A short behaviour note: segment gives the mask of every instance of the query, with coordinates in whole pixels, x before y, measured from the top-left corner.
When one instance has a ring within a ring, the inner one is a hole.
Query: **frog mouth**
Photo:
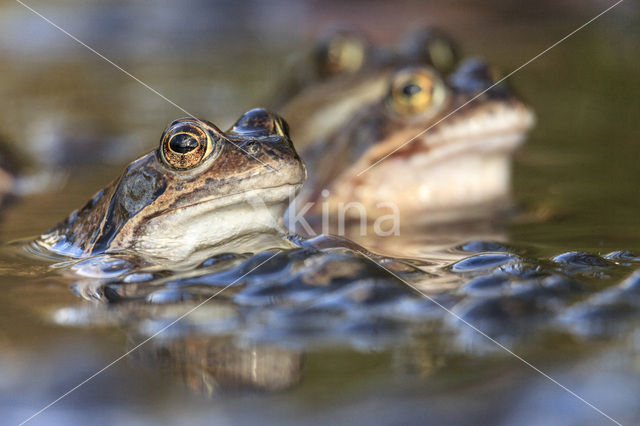
[[[402,212],[430,212],[429,219],[435,222],[454,220],[460,215],[467,214],[466,206],[477,206],[488,202],[497,205],[497,201],[507,199],[510,191],[511,159],[514,150],[523,142],[527,132],[533,126],[534,114],[522,104],[498,104],[489,108],[485,107],[470,109],[441,122],[407,144],[408,139],[421,129],[410,129],[409,136],[398,134],[394,140],[388,140],[371,148],[359,164],[353,165],[334,190],[334,200],[341,201],[359,199],[374,211],[378,203],[393,201]],[[445,212],[442,216],[432,215],[433,212]]]
[[[496,131],[477,134],[470,137],[462,137],[458,139],[452,139],[448,140],[444,143],[435,144],[431,143],[422,144],[418,142],[412,153],[412,158],[408,161],[419,162],[426,159],[428,163],[437,162],[466,155],[493,155],[501,153],[506,155],[511,153],[517,149],[524,141],[527,132],[527,128],[514,128],[507,131],[501,129]],[[406,153],[398,153],[402,156],[406,156]]]
[[[299,183],[293,184],[289,183],[284,184],[250,189],[234,192],[228,194],[207,198],[200,201],[175,208],[167,211],[166,213],[196,209],[201,209],[205,206],[210,206],[212,211],[218,208],[229,207],[237,204],[246,203],[258,205],[262,203],[266,205],[272,205],[282,203],[286,200],[294,198],[303,184]]]
[[[500,152],[507,153],[512,152],[521,145],[527,132],[533,127],[535,120],[533,112],[523,104],[498,104],[492,105],[453,115],[449,117],[445,116],[441,121],[423,130],[421,134],[417,131],[410,137],[405,140],[394,139],[381,144],[368,152],[364,159],[365,163],[374,164],[384,158],[393,159],[403,159],[412,164],[427,162],[432,163],[463,155],[493,155]]]
[[[432,152],[443,151],[444,155],[449,151],[454,154],[469,150],[477,152],[495,153],[501,151],[511,152],[522,143],[527,132],[533,127],[535,120],[533,112],[522,104],[514,105],[493,105],[473,113],[469,116],[463,115],[451,123],[442,122],[443,126],[433,134],[426,133],[424,138],[419,141],[418,146]]]

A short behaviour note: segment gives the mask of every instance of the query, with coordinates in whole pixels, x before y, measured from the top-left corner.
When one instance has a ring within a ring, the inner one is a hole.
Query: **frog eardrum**
[[[208,131],[197,120],[177,120],[170,124],[163,134],[161,141],[161,146],[160,153],[165,164],[174,169],[181,170],[185,170],[193,168],[201,164],[208,156],[212,150],[212,141]]]
[[[431,115],[437,113],[447,97],[447,90],[443,82],[434,71],[425,67],[423,68],[409,68],[398,71],[392,80],[390,90],[388,96],[388,104],[394,113],[405,116],[408,115],[422,115],[427,114]]]

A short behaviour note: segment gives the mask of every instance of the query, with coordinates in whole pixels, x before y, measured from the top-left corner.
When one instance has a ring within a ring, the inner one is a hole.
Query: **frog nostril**
[[[247,142],[244,146],[245,151],[250,155],[255,156],[261,153],[262,151],[262,147],[260,143],[256,141]]]

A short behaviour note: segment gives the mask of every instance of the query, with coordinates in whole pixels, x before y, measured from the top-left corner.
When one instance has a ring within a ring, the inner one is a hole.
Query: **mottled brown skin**
[[[154,232],[162,234],[163,228],[151,230],[144,228],[149,221],[169,213],[196,207],[200,204],[252,190],[268,189],[286,185],[301,186],[306,176],[306,171],[287,134],[287,127],[283,120],[261,109],[257,109],[246,113],[228,132],[223,132],[207,121],[188,119],[177,120],[170,124],[162,138],[160,147],[130,164],[121,176],[97,194],[82,208],[70,214],[68,218],[38,239],[38,244],[59,253],[78,257],[121,250],[136,249],[136,240],[144,233]],[[165,135],[172,127],[184,125],[190,126],[194,123],[207,133],[212,143],[207,154],[200,164],[185,170],[176,169],[166,162],[161,152],[167,142]],[[189,225],[182,223],[162,223],[164,227]]]

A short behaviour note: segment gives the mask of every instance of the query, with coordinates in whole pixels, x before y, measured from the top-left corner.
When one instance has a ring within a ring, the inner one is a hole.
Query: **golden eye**
[[[212,143],[208,132],[192,121],[184,121],[170,125],[163,135],[161,142],[161,154],[162,158],[166,164],[175,169],[184,170],[190,169],[201,164],[212,149]]]
[[[446,97],[446,88],[443,82],[432,70],[426,69],[408,69],[402,70],[395,75],[393,79],[388,100],[392,109],[397,113],[403,115],[413,115],[422,114],[431,111],[435,114]]]
[[[444,39],[436,37],[429,42],[427,46],[428,53],[431,63],[437,69],[442,72],[447,72],[453,69],[456,61],[456,53],[451,43]]]
[[[320,72],[325,75],[330,75],[342,73],[354,73],[360,70],[365,61],[367,47],[365,41],[355,33],[345,32],[339,32],[330,37],[320,49]]]
[[[442,74],[448,74],[454,67],[458,59],[458,49],[454,41],[446,34],[437,29],[430,27],[418,27],[406,35],[402,41],[399,48],[399,52],[403,55],[413,64],[429,64]]]

